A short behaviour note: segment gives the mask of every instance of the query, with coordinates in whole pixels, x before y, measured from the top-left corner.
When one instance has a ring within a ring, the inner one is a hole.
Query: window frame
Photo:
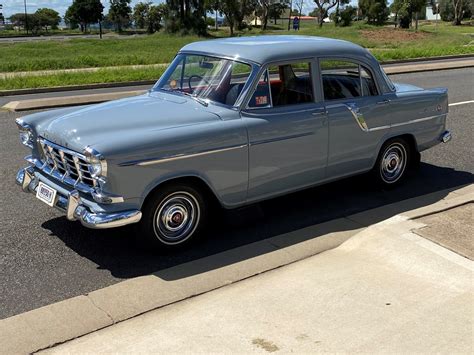
[[[264,109],[268,110],[270,109],[295,108],[310,104],[314,104],[320,102],[317,89],[317,80],[316,76],[320,76],[319,71],[319,63],[315,57],[303,57],[305,58],[300,58],[282,61],[269,62],[262,65],[252,85],[249,89],[247,96],[243,101],[242,110],[249,111],[260,110]],[[310,75],[312,88],[313,100],[305,103],[288,105],[277,106],[273,106],[273,99],[271,91],[270,75],[268,70],[270,66],[276,66],[299,63],[301,62],[310,64]],[[268,90],[269,90],[271,106],[259,107],[249,107],[250,100],[254,94],[261,76],[265,72],[267,72],[268,78]],[[301,111],[297,109],[296,111]]]
[[[326,103],[331,102],[336,102],[357,100],[364,99],[372,97],[377,97],[382,96],[380,86],[374,71],[368,64],[356,59],[352,58],[343,57],[335,56],[318,56],[317,60],[319,72],[319,81],[321,89],[322,100]],[[357,97],[336,99],[332,99],[326,100],[324,95],[323,76],[321,65],[321,61],[325,61],[326,60],[339,61],[343,61],[348,62],[354,64],[358,66],[359,76],[359,85],[363,91],[361,72],[360,68],[363,67],[371,76],[374,81],[377,93],[376,95],[362,95]]]

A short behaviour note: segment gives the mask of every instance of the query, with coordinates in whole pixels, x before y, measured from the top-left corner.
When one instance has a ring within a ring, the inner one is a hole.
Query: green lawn
[[[164,63],[171,61],[175,54],[181,47],[190,42],[205,39],[194,36],[174,36],[162,33],[149,36],[142,36],[119,39],[72,39],[65,41],[53,41],[0,44],[0,72],[9,72],[77,68]],[[380,61],[445,55],[474,53],[474,25],[455,26],[445,23],[434,24],[422,23],[418,32],[411,30],[396,30],[392,27],[375,27],[360,23],[344,28],[336,27],[332,24],[326,24],[320,29],[313,23],[303,23],[301,30],[297,34],[345,39],[368,48]],[[163,69],[145,69],[135,70],[118,68],[111,70],[103,70],[93,73],[77,73],[4,79],[0,79],[0,90],[22,88],[43,87],[108,82],[116,82],[128,80],[148,80],[158,78]],[[276,26],[272,24],[265,34],[281,34],[296,33],[286,31],[286,23],[279,22]],[[221,29],[216,32],[210,31],[210,37],[224,37],[229,35],[227,29]],[[244,36],[264,34],[258,29],[237,33]]]

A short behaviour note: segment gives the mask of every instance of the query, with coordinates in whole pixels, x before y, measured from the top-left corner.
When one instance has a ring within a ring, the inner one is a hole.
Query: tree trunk
[[[185,17],[185,9],[184,0],[181,0],[180,3],[180,16],[181,22],[183,22]]]
[[[319,27],[322,28],[324,21],[325,14],[324,10],[320,8],[319,10],[319,14],[318,23]]]
[[[453,0],[454,14],[453,26],[454,25],[461,25],[463,10],[462,11],[463,5],[463,0]]]
[[[395,28],[397,28],[398,22],[398,12],[396,12],[395,15]]]
[[[416,12],[415,15],[415,30],[418,31],[418,14],[420,13]]]
[[[215,29],[217,32],[218,28],[218,9],[215,9]]]

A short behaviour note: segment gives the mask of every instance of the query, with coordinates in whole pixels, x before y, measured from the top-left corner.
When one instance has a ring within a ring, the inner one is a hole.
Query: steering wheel
[[[210,84],[209,81],[208,81],[201,76],[199,75],[193,74],[195,75],[191,75],[188,79],[188,85],[191,92],[193,92],[194,91],[191,85],[191,83],[193,78],[197,78],[201,80],[199,81],[203,81],[208,85]]]

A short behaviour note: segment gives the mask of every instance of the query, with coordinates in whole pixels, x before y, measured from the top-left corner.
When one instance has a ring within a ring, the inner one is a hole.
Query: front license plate
[[[57,192],[56,190],[48,186],[42,182],[39,182],[37,189],[36,196],[37,198],[52,207],[54,205],[55,199]]]

